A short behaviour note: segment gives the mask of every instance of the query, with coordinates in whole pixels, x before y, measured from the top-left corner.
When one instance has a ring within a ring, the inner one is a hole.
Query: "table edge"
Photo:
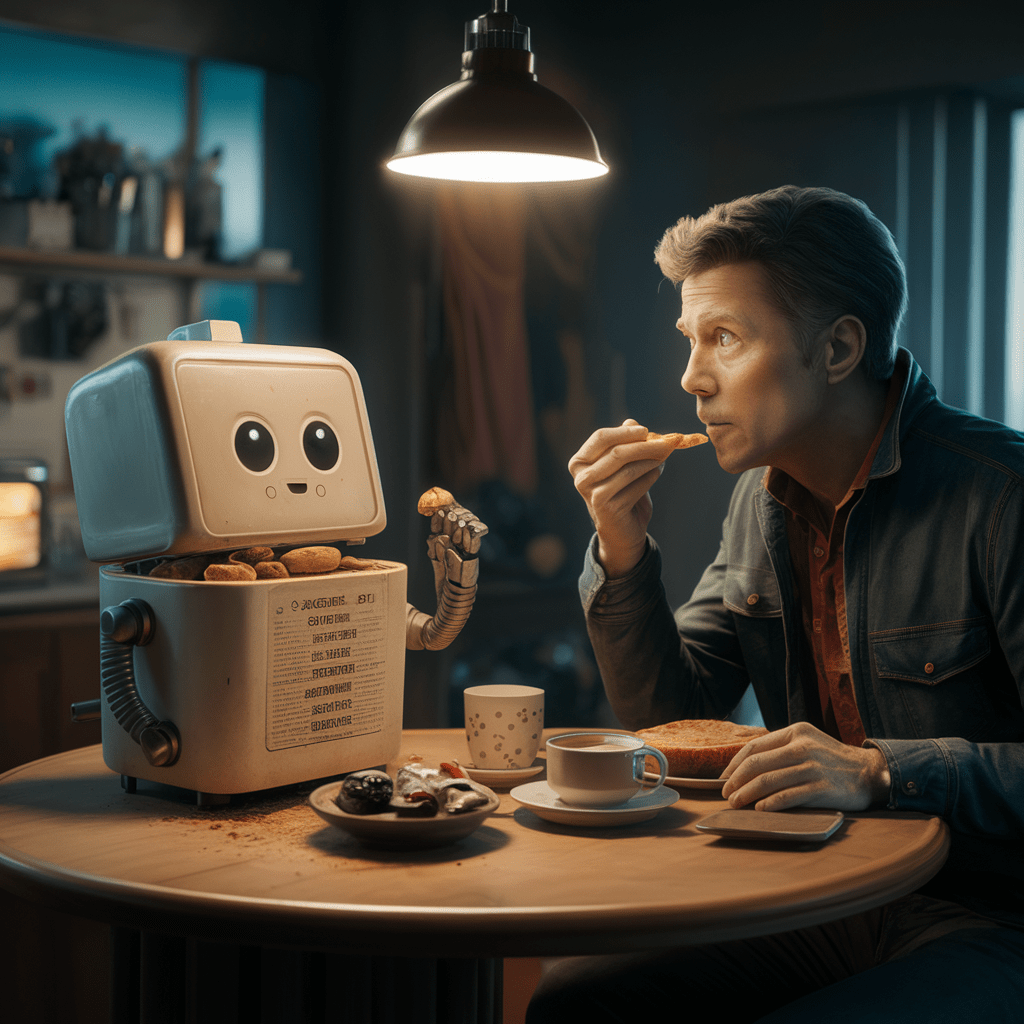
[[[622,903],[557,907],[473,907],[373,906],[205,893],[149,883],[131,882],[55,867],[0,842],[0,885],[18,895],[62,911],[137,929],[142,915],[152,930],[192,934],[201,920],[204,934],[230,942],[241,924],[254,938],[284,944],[393,953],[402,943],[438,939],[449,956],[565,955],[568,948],[577,953],[658,948],[773,933],[819,924],[881,905],[915,890],[937,872],[948,855],[950,840],[948,825],[933,816],[909,869],[902,870],[898,881],[881,887],[868,883],[837,896],[825,889],[780,912],[784,891],[755,908],[728,899],[709,907],[656,906],[643,908],[643,925],[630,923],[638,908]]]

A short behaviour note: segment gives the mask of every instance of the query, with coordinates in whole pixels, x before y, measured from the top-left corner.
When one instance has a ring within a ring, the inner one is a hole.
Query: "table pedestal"
[[[262,1021],[308,1024],[500,1024],[502,1015],[502,960],[494,959],[362,956],[330,952],[227,944],[118,928],[112,929],[112,1024],[255,1024]]]

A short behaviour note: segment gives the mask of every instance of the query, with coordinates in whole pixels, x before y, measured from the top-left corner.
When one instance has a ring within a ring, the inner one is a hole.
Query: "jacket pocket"
[[[983,618],[876,632],[869,635],[878,676],[883,679],[903,680],[933,686],[961,673],[983,661],[991,652],[991,643],[986,622]]]
[[[992,674],[991,639],[984,620],[973,619],[877,632],[869,635],[878,682],[880,702],[888,724],[887,735],[898,738],[957,736],[970,740],[993,739],[1002,731],[998,710],[987,685]]]
[[[777,617],[782,615],[781,598],[776,578],[771,570],[739,564],[731,564],[727,566],[723,592],[723,602],[731,611],[745,616],[758,618]]]

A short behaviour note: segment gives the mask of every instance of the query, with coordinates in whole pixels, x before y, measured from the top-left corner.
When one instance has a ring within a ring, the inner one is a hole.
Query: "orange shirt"
[[[858,709],[852,676],[845,599],[843,554],[846,523],[859,493],[866,485],[874,458],[902,390],[904,374],[897,374],[890,382],[883,417],[875,437],[850,488],[829,519],[807,489],[780,470],[769,469],[764,486],[786,509],[788,539],[794,579],[801,606],[803,627],[816,671],[816,694],[812,681],[805,680],[808,711],[813,715],[817,703],[822,717],[815,724],[834,737],[849,745],[860,746],[866,737]]]

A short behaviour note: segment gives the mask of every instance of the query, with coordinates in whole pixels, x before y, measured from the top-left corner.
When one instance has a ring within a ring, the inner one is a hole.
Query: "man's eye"
[[[720,346],[729,346],[735,342],[735,337],[731,332],[722,330],[717,333],[717,340]]]

